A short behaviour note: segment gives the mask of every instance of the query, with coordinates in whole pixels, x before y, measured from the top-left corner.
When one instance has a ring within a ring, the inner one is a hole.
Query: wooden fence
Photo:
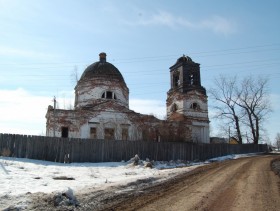
[[[125,160],[126,161],[138,154],[141,159],[149,158],[151,160],[161,161],[180,160],[192,161],[195,160],[204,160],[216,157],[234,154],[252,153],[259,152],[267,152],[267,145],[262,145],[246,144],[240,145],[218,144],[201,144],[181,142],[163,142],[141,141],[118,141],[82,139],[63,138],[59,138],[40,136],[16,135],[12,134],[0,134],[0,155],[21,158],[26,158],[58,162],[108,162]]]

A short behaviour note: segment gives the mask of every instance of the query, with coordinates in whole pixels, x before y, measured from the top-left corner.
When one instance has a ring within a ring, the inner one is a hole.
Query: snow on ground
[[[176,169],[176,167],[180,167],[188,165],[181,162],[156,162],[155,168],[147,168],[142,165],[135,166],[130,163],[122,162],[90,163],[76,163],[66,164],[43,161],[19,158],[0,157],[0,197],[4,195],[17,195],[29,192],[31,193],[40,192],[48,193],[56,191],[60,191],[69,188],[76,190],[80,190],[89,187],[98,187],[106,185],[104,184],[116,185],[120,185],[140,179],[151,178],[160,178],[179,173],[184,169]],[[56,179],[53,178],[67,178],[71,180]]]
[[[20,158],[0,157],[0,198],[10,196],[14,196],[22,194],[40,192],[49,193],[58,191],[62,191],[70,189],[75,191],[79,191],[88,188],[98,188],[102,187],[123,185],[141,179],[154,178],[159,180],[163,180],[179,174],[183,172],[190,171],[200,165],[204,165],[210,162],[223,161],[221,160],[235,159],[239,157],[252,156],[247,154],[245,155],[231,155],[209,160],[209,161],[202,163],[192,163],[179,161],[161,162],[154,162],[154,168],[148,168],[144,166],[145,162],[141,161],[139,165],[135,166],[131,163],[127,162],[86,163],[76,163],[66,164],[43,161]],[[70,180],[63,180],[67,178]]]
[[[210,159],[207,161],[206,162],[206,163],[211,162],[215,162],[228,160],[241,158],[246,157],[256,156],[257,155],[262,153],[249,153],[247,154],[235,154],[219,157]]]

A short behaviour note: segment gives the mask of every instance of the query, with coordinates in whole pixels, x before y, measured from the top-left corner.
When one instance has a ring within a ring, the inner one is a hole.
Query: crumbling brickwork
[[[176,64],[171,67],[171,88],[167,95],[167,120],[160,120],[153,116],[137,113],[129,109],[129,90],[119,70],[113,65],[107,62],[105,53],[101,53],[99,62],[94,63],[86,69],[75,87],[75,105],[73,110],[67,110],[59,109],[49,106],[46,116],[47,122],[46,126],[47,136],[104,139],[127,140],[164,141],[192,141],[207,142],[207,130],[204,131],[204,135],[201,135],[201,128],[207,128],[209,122],[208,117],[207,98],[205,89],[200,84],[200,78],[199,65],[191,61],[189,57],[179,58]],[[191,62],[191,69],[186,64]],[[191,71],[191,79],[187,71]]]

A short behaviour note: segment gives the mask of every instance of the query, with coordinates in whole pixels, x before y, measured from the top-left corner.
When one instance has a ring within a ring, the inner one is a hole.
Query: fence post
[[[117,141],[95,140],[69,139],[53,137],[4,134],[0,134],[0,155],[2,154],[4,149],[11,152],[8,156],[22,157],[26,158],[46,160],[56,162],[96,162],[119,161],[122,159],[128,159],[137,154],[144,159],[148,157],[155,160],[174,160],[178,159],[185,160],[189,159],[192,161],[197,159],[204,160],[218,156],[222,156],[232,154],[236,154],[254,152],[267,152],[267,145],[261,144],[256,146],[247,144],[240,145],[208,144],[173,142],[133,141]]]

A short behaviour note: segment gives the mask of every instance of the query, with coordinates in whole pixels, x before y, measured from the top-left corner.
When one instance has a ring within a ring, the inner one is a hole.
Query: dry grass
[[[2,150],[1,155],[7,157],[9,157],[11,155],[11,151],[8,149],[6,148]]]

